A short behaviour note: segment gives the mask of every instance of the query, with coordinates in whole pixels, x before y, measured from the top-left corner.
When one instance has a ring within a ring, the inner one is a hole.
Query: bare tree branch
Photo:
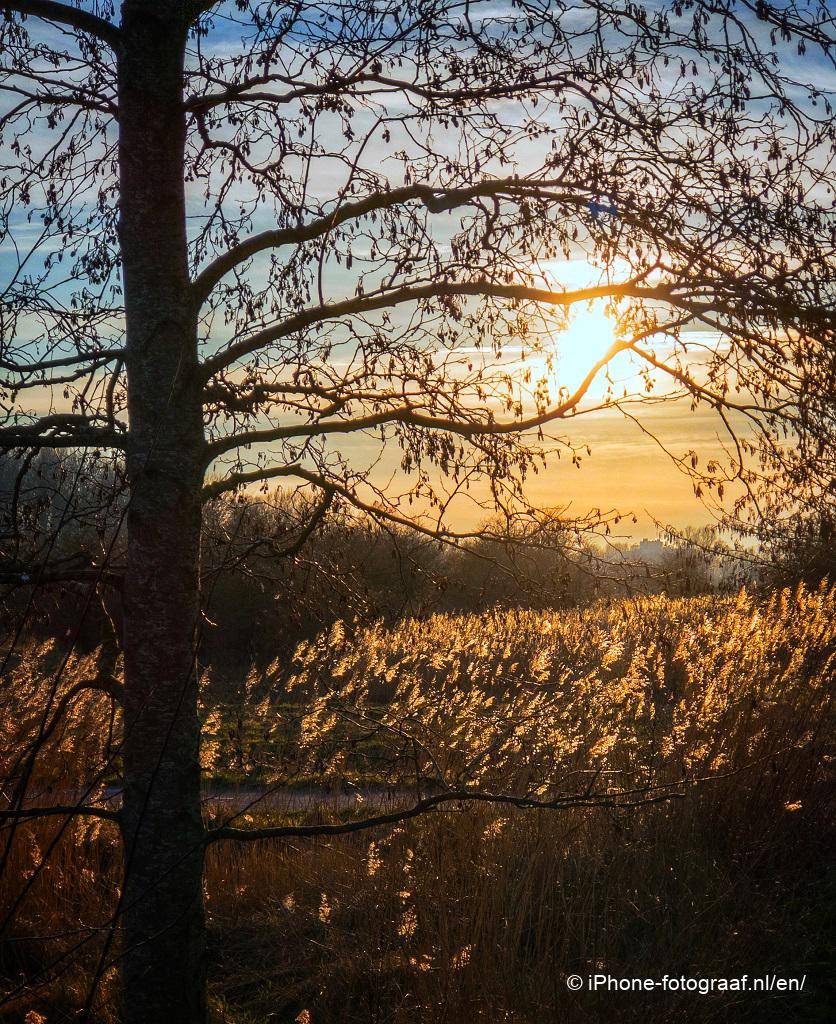
[[[0,450],[21,447],[54,448],[99,447],[122,449],[127,445],[126,436],[111,429],[93,427],[94,417],[65,413],[57,413],[42,418],[30,424],[0,428]]]
[[[676,792],[667,792],[653,796],[641,796],[642,790],[626,791],[622,794],[589,794],[559,797],[553,800],[539,800],[534,798],[461,789],[443,792],[420,800],[408,808],[339,824],[304,825],[243,829],[227,826],[208,830],[206,844],[224,840],[232,840],[245,842],[288,837],[336,836],[399,823],[424,814],[439,806],[454,802],[473,802],[529,809],[557,810],[578,807],[620,808],[641,806],[682,798],[684,794]],[[649,791],[661,788],[671,789],[682,784],[677,783],[667,787],[649,787]]]
[[[236,360],[263,348],[272,342],[328,320],[351,315],[358,316],[408,303],[434,298],[442,299],[453,296],[496,297],[520,301],[527,300],[566,308],[580,302],[603,298],[630,297],[670,301],[673,293],[671,286],[641,287],[634,283],[608,284],[568,291],[555,291],[523,285],[505,284],[484,279],[471,281],[440,281],[436,283],[404,286],[307,309],[228,347],[204,362],[203,373],[206,380]]]
[[[340,205],[333,212],[315,219],[303,226],[262,232],[243,241],[218,257],[202,271],[194,281],[195,300],[199,303],[203,303],[214,286],[236,266],[265,249],[290,245],[297,245],[316,238],[351,220],[357,220],[374,212],[404,205],[414,200],[421,200],[432,213],[449,212],[475,199],[506,195],[518,198],[542,196],[545,190],[566,183],[561,179],[522,179],[518,178],[490,179],[470,186],[451,189],[440,189],[420,184],[415,184],[393,189]],[[550,201],[576,207],[588,202],[583,189],[574,190],[548,194]]]
[[[27,820],[36,820],[57,816],[70,818],[79,817],[91,817],[118,823],[120,819],[119,812],[111,809],[91,807],[86,805],[55,805],[57,806],[24,808],[17,810],[0,810],[0,820],[16,821]]]
[[[3,0],[3,10],[12,11],[29,16],[36,17],[78,30],[98,38],[113,49],[118,49],[121,39],[119,28],[106,20],[81,9],[51,0]]]

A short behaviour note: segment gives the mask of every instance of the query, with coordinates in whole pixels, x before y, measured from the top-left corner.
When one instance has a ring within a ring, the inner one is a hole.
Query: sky
[[[694,495],[692,485],[648,432],[659,438],[676,457],[697,447],[703,460],[721,452],[721,423],[707,407],[693,411],[686,400],[644,409],[641,416],[647,432],[615,410],[591,413],[560,429],[575,443],[590,445],[591,453],[577,469],[569,459],[553,460],[548,469],[528,484],[528,496],[539,505],[567,507],[571,514],[581,515],[594,508],[637,514],[638,524],[622,524],[625,535],[644,536],[654,534],[654,519],[677,528],[709,522],[712,516]],[[577,379],[611,339],[612,326],[600,308],[579,308],[567,332],[553,337],[561,383]],[[579,256],[550,268],[554,281],[568,287],[583,286],[593,269]],[[374,441],[357,436],[340,440],[340,449],[361,463],[375,459]],[[13,265],[13,243],[8,239],[0,239],[0,275]],[[234,51],[237,29],[231,27],[219,29],[214,45]],[[376,472],[380,480],[391,474],[400,454],[392,451],[381,462]],[[479,509],[461,508],[460,525],[468,527],[485,514]],[[338,194],[342,181],[324,176],[317,184],[326,194]],[[337,296],[352,284],[347,276],[336,275],[328,280]],[[822,78],[830,73],[824,64],[809,67],[813,77]],[[378,157],[373,144],[365,152],[365,160],[373,166]],[[20,237],[34,229],[21,218],[17,226]],[[33,404],[33,411],[44,411],[45,396],[40,397],[40,410]],[[806,62],[817,60],[811,52]],[[256,230],[270,225],[258,223]]]
[[[723,425],[716,415],[704,406],[694,410],[687,399],[642,409],[642,427],[616,410],[584,414],[570,424],[559,424],[559,431],[576,444],[589,444],[591,452],[577,468],[570,459],[552,460],[546,470],[527,483],[527,495],[536,505],[566,507],[569,514],[582,515],[593,509],[634,513],[638,523],[625,520],[620,527],[625,536],[640,537],[655,534],[655,520],[678,529],[713,522],[711,513],[694,494],[692,483],[677,467],[658,441],[673,455],[680,458],[696,448],[703,462],[722,454]],[[612,337],[613,324],[603,315],[603,303],[596,308],[579,308],[567,332],[554,335],[559,383],[572,384],[606,348]],[[374,478],[381,482],[390,478],[397,484],[399,451],[387,452],[381,460],[375,440],[353,435],[337,442],[340,452],[351,456],[352,464],[375,464]],[[552,283],[569,288],[588,285],[593,271],[579,250],[577,257],[548,267]],[[811,50],[804,59],[791,55],[787,49],[785,70],[807,74],[822,85],[833,84],[832,69]],[[485,516],[482,508],[462,502],[457,508],[457,527],[470,528]],[[362,157],[365,165],[373,168],[386,152],[373,136]],[[336,295],[352,293],[353,283],[347,274],[336,273],[328,280]],[[326,171],[314,184],[330,196],[340,191],[339,165],[333,181]],[[235,28],[220,29],[224,42],[234,49]],[[615,374],[636,382],[628,367],[614,366]],[[362,112],[355,121],[359,137],[363,135],[364,119]]]

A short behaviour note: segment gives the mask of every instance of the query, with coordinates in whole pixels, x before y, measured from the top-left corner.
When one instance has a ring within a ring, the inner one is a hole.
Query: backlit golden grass
[[[824,589],[788,592],[761,602],[748,595],[675,601],[656,598],[563,614],[509,612],[405,622],[393,629],[372,628],[347,637],[342,626],[298,650],[281,692],[271,692],[250,712],[248,762],[272,758],[275,776],[290,754],[276,739],[292,720],[288,706],[305,708],[290,748],[327,780],[372,776],[388,748],[380,736],[348,753],[341,748],[359,726],[408,724],[447,775],[485,788],[552,793],[592,769],[598,787],[689,778],[684,798],[647,807],[538,812],[454,806],[396,828],[329,840],[304,839],[210,846],[206,872],[213,1006],[220,1021],[520,1021],[827,1021],[834,993],[827,980],[832,954],[833,743],[836,593]],[[105,920],[115,897],[116,854],[111,825],[72,825],[19,911],[1,962],[10,988],[25,969],[30,975]],[[567,993],[565,975],[597,972],[626,976],[807,975],[804,993],[782,996]],[[53,780],[84,777],[90,754],[106,748],[100,725],[108,702],[97,696],[77,709],[89,728],[69,730],[44,755]],[[79,1004],[95,949],[94,939],[55,981],[17,1001],[19,1019],[30,1009],[61,1021]],[[6,908],[58,829],[55,823],[21,827],[0,893]],[[206,744],[209,767],[222,767],[229,748],[217,728]],[[98,1016],[112,1020],[114,981],[107,978]],[[52,942],[20,939],[48,932],[61,935]],[[14,727],[6,721],[6,746],[13,750]],[[390,778],[405,782],[404,761]]]

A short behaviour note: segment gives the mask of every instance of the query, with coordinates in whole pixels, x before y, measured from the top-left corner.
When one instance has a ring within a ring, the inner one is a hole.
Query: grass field
[[[642,599],[566,613],[496,612],[349,631],[340,624],[252,681],[251,694],[237,707],[206,707],[206,773],[282,788],[313,776],[319,786],[386,785],[399,794],[417,771],[422,792],[437,792],[441,782],[548,798],[565,791],[669,793],[671,799],[647,805],[542,811],[456,804],[397,827],[343,837],[211,845],[205,864],[212,1000],[219,1021],[533,1022],[828,1021],[836,1018],[833,983],[834,683],[836,676],[836,592],[824,588],[757,598]],[[116,895],[114,879],[119,854],[111,824],[75,823],[57,838],[61,822],[20,827],[0,891],[6,911],[31,877],[0,961],[7,989],[48,966],[41,991],[18,999],[10,1019],[74,1020]],[[42,756],[34,788],[59,794],[107,758],[110,702],[101,694],[78,699],[72,724],[52,737]],[[622,977],[806,977],[802,993],[570,993],[564,978],[601,972]],[[34,717],[55,648],[32,651],[4,692],[4,748],[11,757]],[[285,814],[297,821],[346,817],[343,801]],[[101,1020],[113,1019],[113,982],[109,975],[96,1011]],[[254,807],[248,819],[275,822],[284,812]],[[91,669],[83,659],[72,664],[63,687]]]

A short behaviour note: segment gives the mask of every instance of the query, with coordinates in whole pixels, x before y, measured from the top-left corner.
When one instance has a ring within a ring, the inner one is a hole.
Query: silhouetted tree
[[[122,579],[124,692],[122,759],[124,798],[121,813],[88,805],[82,813],[118,821],[125,845],[119,958],[106,942],[101,966],[121,965],[125,1022],[205,1021],[202,863],[208,835],[201,816],[195,637],[200,617],[201,506],[208,498],[265,481],[297,481],[312,492],[311,515],[337,500],[377,520],[459,543],[453,516],[465,499],[499,511],[516,526],[532,519],[524,485],[549,450],[579,457],[561,423],[607,404],[636,416],[654,388],[714,407],[734,442],[726,469],[692,470],[706,487],[722,488],[725,472],[753,496],[766,478],[827,472],[833,388],[834,282],[831,164],[835,136],[829,96],[815,85],[816,67],[832,67],[834,25],[825,1],[674,0],[647,7],[620,0],[517,0],[509,5],[432,0],[313,2],[154,0],[76,4],[40,0],[3,0],[2,36],[3,411],[0,446],[20,454],[43,448],[124,453],[127,475],[125,560],[92,564]],[[576,386],[549,388],[549,338],[571,306],[605,298],[619,315],[619,335]],[[82,811],[29,808],[26,793],[37,742],[23,759],[7,809],[6,852],[21,817]],[[569,289],[547,274],[546,262],[582,253],[601,269],[598,281]],[[615,358],[630,356],[647,374],[635,392],[595,388]]]

